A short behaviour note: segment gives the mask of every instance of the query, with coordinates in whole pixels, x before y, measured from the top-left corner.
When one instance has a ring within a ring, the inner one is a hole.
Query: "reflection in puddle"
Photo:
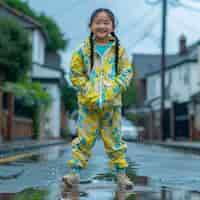
[[[28,189],[26,190],[25,190],[17,194],[0,194],[0,200],[45,200],[48,193],[47,191],[38,189]]]
[[[0,176],[0,180],[6,180],[15,179],[22,175],[24,172],[24,170],[19,170],[21,171],[11,174],[2,176],[1,174]]]
[[[137,198],[136,194],[137,196],[137,194],[133,192],[131,193],[124,190],[122,190],[119,188],[118,187],[115,193],[114,199],[112,200],[136,200]]]
[[[103,188],[92,186],[88,187],[85,191],[76,192],[78,191],[69,191],[66,199],[76,200],[80,199],[81,200],[102,200],[100,199],[109,200],[164,200],[199,200],[200,198],[200,194],[199,192],[191,191],[178,190],[170,188],[162,187],[159,192],[148,191],[139,189],[140,186],[137,185],[134,192],[123,191],[118,188],[113,187],[107,188]],[[48,187],[50,188],[46,188],[46,190],[42,189],[28,189],[16,194],[0,194],[0,200],[55,200],[59,199],[60,189],[59,187]],[[144,176],[140,181],[140,177],[137,177],[137,179],[141,184],[141,180],[144,181]],[[58,183],[57,186],[59,185]]]
[[[48,148],[44,150],[44,149],[39,150],[41,151],[36,151],[31,155],[29,155],[23,158],[17,160],[16,162],[19,163],[36,163],[44,161],[55,160],[63,156],[64,155],[66,150],[61,146],[54,146],[52,147],[48,149]],[[27,154],[29,154],[28,151]]]
[[[200,199],[200,193],[195,191],[188,191],[183,189],[179,189],[166,187],[156,188],[152,188],[152,184],[149,178],[145,176],[137,176],[136,171],[136,167],[135,163],[130,162],[129,166],[126,172],[130,179],[134,182],[136,186],[134,191],[124,191],[116,187],[115,180],[116,182],[114,175],[110,173],[99,174],[93,179],[92,183],[81,184],[79,192],[75,191],[71,191],[67,194],[69,199],[74,200],[103,200],[101,199],[108,200],[196,200]],[[44,188],[31,188],[15,194],[0,194],[0,200],[59,200],[61,192],[60,184],[56,182]],[[46,158],[39,156],[34,156],[29,158],[32,161],[37,161],[41,159],[43,160]],[[60,153],[58,150],[58,154]]]

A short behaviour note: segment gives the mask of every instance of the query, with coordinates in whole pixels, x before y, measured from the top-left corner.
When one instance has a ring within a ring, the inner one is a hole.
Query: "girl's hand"
[[[108,87],[112,87],[112,85],[111,80],[103,80],[103,82],[104,86]]]
[[[120,89],[119,86],[115,80],[105,80],[103,81],[104,85],[104,91],[103,91],[105,95],[104,94],[105,98],[105,102],[110,102],[120,93]]]
[[[99,102],[100,96],[95,90],[91,82],[88,81],[86,85],[82,91],[81,102],[84,105],[89,106],[87,107],[98,108],[99,106]]]

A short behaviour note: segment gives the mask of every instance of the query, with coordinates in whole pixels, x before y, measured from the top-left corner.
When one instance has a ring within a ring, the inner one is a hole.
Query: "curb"
[[[41,144],[35,143],[37,144],[31,144],[27,145],[29,144],[23,146],[21,143],[21,146],[7,147],[3,147],[1,148],[0,146],[0,156],[10,153],[24,152],[24,151],[28,150],[32,150],[36,149],[43,148],[50,146],[57,145],[67,144],[70,142],[68,141],[59,141],[55,142],[49,142]]]
[[[175,149],[178,150],[190,153],[193,153],[200,154],[200,146],[198,146],[187,144],[180,144],[176,143],[178,144],[172,143],[173,144],[168,143],[158,142],[150,142],[146,141],[145,143],[144,141],[144,144],[153,145],[157,145],[167,148]]]

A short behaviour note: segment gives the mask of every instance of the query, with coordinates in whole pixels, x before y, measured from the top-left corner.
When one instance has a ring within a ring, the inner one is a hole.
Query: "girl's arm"
[[[84,90],[84,87],[85,89],[87,82],[88,84],[88,79],[87,75],[85,71],[85,67],[83,59],[83,56],[80,48],[79,50],[74,52],[72,55],[72,57],[70,65],[70,80],[75,88],[79,90]]]
[[[108,80],[108,82],[103,84],[106,86],[105,95],[105,101],[109,101],[116,97],[117,95],[121,93],[128,88],[128,87],[133,76],[133,69],[131,61],[129,60],[127,55],[125,51],[125,49],[120,59],[119,60],[119,65],[118,63],[119,69],[119,73],[114,80]]]
[[[118,92],[122,92],[127,89],[133,76],[133,67],[131,61],[129,59],[127,54],[125,50],[124,49],[122,56],[119,60],[119,65],[118,63],[119,69],[119,73],[115,79],[116,83],[118,83],[118,84],[120,91]]]
[[[98,106],[99,98],[99,94],[97,94],[93,87],[92,83],[90,82],[86,72],[86,70],[82,53],[81,49],[78,49],[80,50],[74,52],[72,56],[72,58],[70,66],[71,67],[70,72],[70,80],[75,88],[80,92],[82,96],[81,101],[82,104],[87,105],[94,106]]]

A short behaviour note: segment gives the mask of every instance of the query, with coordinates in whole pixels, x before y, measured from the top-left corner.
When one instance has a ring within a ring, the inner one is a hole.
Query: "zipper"
[[[103,57],[101,57],[101,61],[100,68],[101,66],[100,73],[100,108],[103,108],[103,100],[102,95],[103,93],[102,94],[103,86],[103,73],[102,69],[103,69],[102,65],[103,61],[102,63]]]
[[[102,90],[103,92],[103,76],[104,78],[103,71],[103,60],[106,54],[110,49],[109,47],[104,53],[102,56],[97,52],[97,53],[100,57],[100,105],[99,105],[102,110],[103,106],[103,99],[102,96],[103,98],[102,94],[103,96]]]
[[[114,44],[113,42],[112,45],[106,50],[102,56],[100,55],[98,51],[95,52],[99,55],[100,59],[100,103],[99,101],[100,105],[99,104],[100,108],[103,108],[103,97],[102,99],[103,95],[102,97],[103,85],[103,76],[104,78],[103,71],[103,60],[105,56],[110,49],[112,49],[112,47]],[[96,46],[95,44],[95,48],[96,50]]]

